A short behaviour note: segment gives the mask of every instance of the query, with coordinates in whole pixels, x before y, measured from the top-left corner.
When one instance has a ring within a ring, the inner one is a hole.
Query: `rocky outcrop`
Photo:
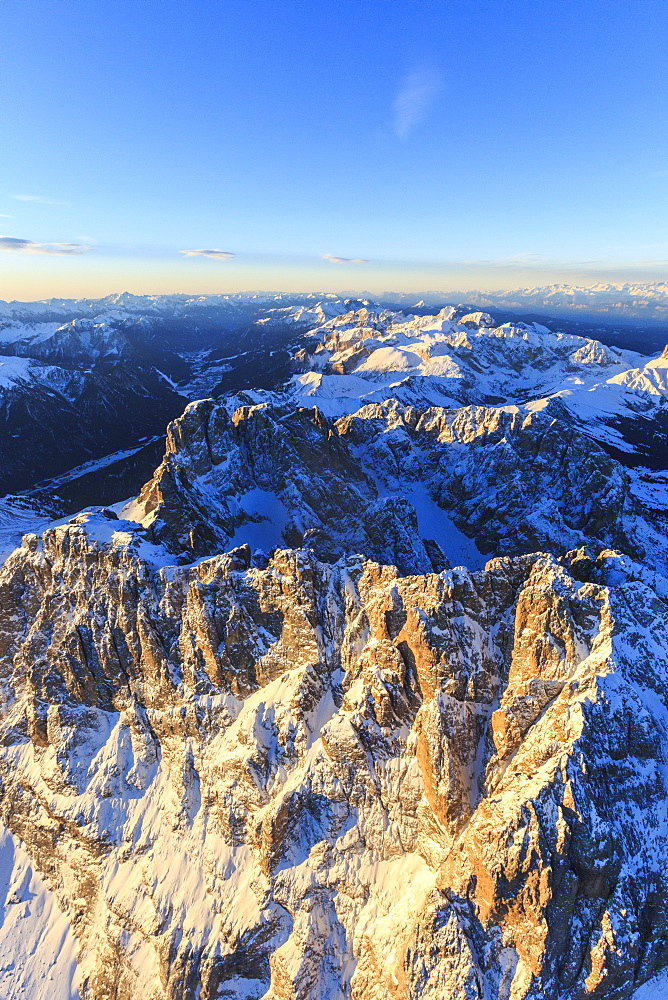
[[[306,549],[277,549],[266,568],[250,567],[247,547],[182,567],[156,565],[160,555],[135,525],[97,517],[28,537],[0,572],[4,718],[0,764],[3,822],[20,838],[65,911],[78,941],[82,996],[87,1000],[240,997],[361,1000],[624,997],[667,962],[663,859],[666,849],[664,752],[668,703],[666,608],[644,584],[623,579],[603,587],[606,557],[531,555],[494,559],[479,573],[458,569],[409,577],[358,556],[323,564]]]
[[[261,405],[234,407],[227,401],[205,400],[192,405],[169,427],[165,460],[127,513],[149,528],[152,538],[187,560],[226,548],[255,519],[244,499],[258,490],[277,499],[284,514],[283,532],[277,531],[274,544],[304,544],[321,559],[336,559],[352,551],[395,565],[405,574],[442,568],[447,537],[433,537],[433,518],[425,517],[423,527],[409,499],[412,483],[420,487],[426,497],[486,554],[520,554],[543,549],[557,553],[586,544],[613,547],[651,563],[662,556],[645,544],[652,526],[629,490],[628,474],[605,451],[550,412],[523,413],[513,409],[466,407],[449,411],[436,406],[423,411],[391,402],[364,406],[359,412],[333,422],[316,410]]]

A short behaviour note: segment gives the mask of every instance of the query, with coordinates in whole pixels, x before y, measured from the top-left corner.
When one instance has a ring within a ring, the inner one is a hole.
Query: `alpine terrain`
[[[596,338],[559,320],[539,322],[495,313],[523,305],[507,298],[480,312],[465,306],[314,296],[122,297],[3,305],[0,314],[0,549],[0,997],[9,1000],[640,1000],[668,997],[668,351],[598,323]]]

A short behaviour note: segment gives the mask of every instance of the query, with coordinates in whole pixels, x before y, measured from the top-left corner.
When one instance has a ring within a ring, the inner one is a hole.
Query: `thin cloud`
[[[2,218],[9,219],[14,217],[6,214],[0,214],[0,218]]]
[[[542,265],[546,263],[547,259],[542,254],[530,252],[525,253],[520,253],[500,258],[479,258],[463,260],[458,262],[464,264],[473,265],[511,267]]]
[[[393,114],[393,129],[397,138],[403,141],[408,138],[415,128],[425,119],[434,100],[443,89],[442,78],[437,73],[420,70],[409,74],[403,79],[398,93],[394,101]]]
[[[505,261],[510,264],[515,264],[519,265],[541,263],[546,259],[543,254],[532,252],[528,252],[526,253],[520,253],[512,255],[506,258],[502,258],[502,262]]]
[[[205,257],[221,261],[226,261],[234,258],[237,254],[216,249],[197,249],[193,250],[186,250],[178,251],[186,257]]]
[[[79,244],[63,243],[40,243],[25,239],[4,236],[0,236],[0,251],[20,253],[32,255],[44,254],[53,255],[62,255],[66,256],[83,254],[91,250],[91,247]]]
[[[66,202],[39,195],[21,194],[17,194],[12,196],[14,200],[39,204],[57,206],[62,206],[67,204]]]
[[[369,262],[362,258],[348,258],[326,254],[320,259],[336,264],[348,264],[346,263],[361,264]]]
[[[538,253],[521,253],[499,258],[476,258],[458,259],[448,262],[458,266],[496,268],[519,268],[544,270],[549,267],[559,267],[567,265],[578,266],[600,264],[600,260],[595,259],[575,260],[567,262],[546,257]]]

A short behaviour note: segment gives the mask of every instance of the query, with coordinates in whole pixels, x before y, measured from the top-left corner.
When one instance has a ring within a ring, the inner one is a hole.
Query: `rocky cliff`
[[[666,776],[663,761],[668,715],[666,607],[644,584],[626,579],[605,587],[609,554],[497,558],[473,574],[463,569],[411,576],[356,556],[324,564],[304,550],[278,549],[264,569],[251,568],[245,547],[183,567],[156,568],[154,551],[129,524],[70,524],[26,539],[1,572],[4,728],[0,761],[3,821],[24,844],[70,921],[78,945],[82,996],[98,999],[229,997],[305,998],[432,998],[624,997],[668,961],[665,920]]]

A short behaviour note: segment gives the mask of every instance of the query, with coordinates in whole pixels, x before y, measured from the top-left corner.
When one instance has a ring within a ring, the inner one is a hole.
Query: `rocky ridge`
[[[622,997],[668,962],[665,929],[666,787],[662,757],[668,706],[665,605],[637,580],[606,588],[608,552],[591,561],[580,549],[558,562],[546,554],[494,559],[473,575],[462,569],[411,577],[356,556],[327,565],[303,550],[276,550],[265,569],[251,568],[244,547],[182,568],[155,569],[145,543],[128,523],[88,526],[84,520],[27,538],[2,569],[2,646],[13,654],[3,681],[2,817],[54,890],[78,941],[82,997],[291,997]]]
[[[165,458],[153,478],[122,512],[148,529],[151,541],[165,545],[184,561],[213,553],[251,536],[258,521],[274,526],[273,546],[297,540],[321,558],[335,559],[351,550],[400,567],[405,574],[437,569],[424,550],[424,542],[433,541],[432,556],[447,565],[450,540],[475,539],[464,558],[480,564],[480,554],[516,554],[542,549],[557,553],[586,544],[615,548],[652,568],[668,573],[662,541],[665,519],[645,510],[631,490],[628,473],[601,448],[546,411],[524,413],[497,408],[467,407],[456,409],[403,407],[395,401],[365,406],[352,415],[329,421],[316,409],[295,409],[261,404],[232,407],[228,401],[191,403],[182,417],[169,426]],[[253,510],[258,493],[269,507]],[[437,532],[441,541],[423,537],[430,529]]]

